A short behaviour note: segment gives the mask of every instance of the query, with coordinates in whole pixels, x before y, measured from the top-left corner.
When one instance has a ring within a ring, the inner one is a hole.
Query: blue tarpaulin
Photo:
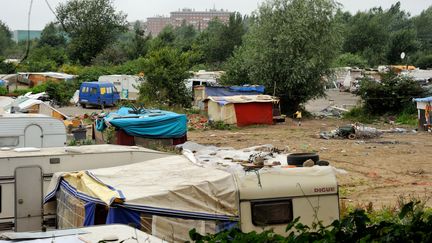
[[[422,98],[415,98],[414,101],[417,102],[432,102],[432,96],[428,97]]]
[[[94,221],[95,215],[96,204],[92,202],[87,202],[85,205],[85,212],[84,225],[82,226],[90,226],[94,225]]]
[[[1,80],[0,78],[0,86],[5,86],[7,82],[5,80]]]
[[[263,94],[265,90],[265,87],[261,85],[254,85],[252,86],[231,86],[230,89],[234,91],[247,92],[256,92],[260,94]]]
[[[140,228],[141,224],[140,212],[131,210],[125,208],[119,207],[111,207],[109,209],[106,221],[106,224],[119,224],[132,225],[137,228]]]
[[[264,86],[242,86],[222,87],[217,87],[207,86],[209,87],[205,87],[205,92],[207,96],[225,96],[246,95],[258,95],[263,93],[264,91]]]
[[[186,115],[162,110],[142,110],[137,114],[131,113],[134,109],[127,107],[122,107],[116,112],[111,112],[104,118],[104,122],[106,122],[117,128],[122,130],[129,135],[133,136],[151,138],[179,138],[184,136],[187,132],[187,119]],[[96,123],[98,131],[102,131],[106,128],[100,121]]]

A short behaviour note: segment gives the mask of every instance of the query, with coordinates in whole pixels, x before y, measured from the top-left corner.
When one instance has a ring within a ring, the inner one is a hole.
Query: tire
[[[86,108],[86,104],[85,103],[81,103],[81,106],[84,108]]]
[[[302,167],[304,162],[307,160],[311,159],[312,160],[316,163],[315,164],[319,161],[319,155],[318,155],[315,153],[295,153],[288,155],[287,158],[288,165],[293,165]]]
[[[321,160],[316,163],[316,164],[320,166],[329,166],[330,163],[327,161]]]

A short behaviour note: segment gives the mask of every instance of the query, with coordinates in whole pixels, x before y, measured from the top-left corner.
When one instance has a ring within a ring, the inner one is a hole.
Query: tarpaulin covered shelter
[[[219,96],[217,97],[225,96],[248,95],[259,95],[264,93],[266,87],[259,85],[248,85],[244,86],[194,86],[194,105],[204,110],[204,106],[203,101],[210,96]]]
[[[422,98],[416,98],[412,100],[417,103],[418,115],[419,129],[422,130],[426,130],[426,131],[432,128],[432,120],[431,122],[432,116],[432,96],[428,97]]]
[[[278,98],[267,95],[250,95],[248,96],[209,96],[206,100],[207,103],[209,120],[214,121],[221,121],[227,124],[235,124],[239,126],[245,126],[255,124],[273,124],[273,105],[279,102]]]
[[[132,223],[144,231],[161,238],[173,235],[175,241],[184,241],[189,239],[188,234],[190,229],[195,228],[202,233],[214,233],[238,222],[238,199],[236,183],[232,174],[215,168],[206,168],[198,166],[182,155],[174,155],[167,157],[123,166],[70,173],[55,173],[45,197],[45,203],[55,198],[57,203],[57,220],[59,228],[69,228],[99,224],[128,224]]]
[[[107,126],[107,124],[122,130],[127,134],[131,136],[151,138],[179,138],[185,136],[187,132],[187,119],[186,115],[162,110],[157,110],[143,109],[137,112],[128,107],[122,107],[116,112],[111,112],[102,120],[97,123],[97,129],[102,132]]]

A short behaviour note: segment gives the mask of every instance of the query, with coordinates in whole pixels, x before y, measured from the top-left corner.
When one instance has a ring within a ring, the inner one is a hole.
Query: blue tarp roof
[[[413,100],[416,102],[432,102],[432,96],[428,97],[422,98],[414,98]]]
[[[6,84],[7,82],[7,81],[0,79],[0,86],[2,86]]]
[[[128,107],[122,107],[116,112],[110,112],[104,119],[104,121],[110,123],[111,125],[124,131],[129,135],[133,136],[151,138],[179,138],[184,136],[187,132],[187,119],[186,115],[162,110],[142,110],[140,114],[132,114],[133,109]],[[99,121],[97,125],[98,130],[100,131],[105,129],[105,124]]]
[[[264,86],[240,86],[222,87],[213,86],[209,86],[205,87],[206,96],[226,96],[245,95],[258,95],[264,93]]]

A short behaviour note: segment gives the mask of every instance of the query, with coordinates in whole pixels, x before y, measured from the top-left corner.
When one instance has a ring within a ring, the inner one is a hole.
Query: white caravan
[[[164,157],[168,154],[143,148],[114,145],[89,145],[78,147],[63,147],[43,148],[38,151],[29,152],[5,151],[0,151],[0,231],[8,230],[23,231],[29,231],[40,230],[43,225],[53,225],[55,218],[55,212],[47,208],[44,211],[42,205],[43,196],[51,179],[53,173],[63,171],[73,171],[109,167],[134,163]]]
[[[39,148],[65,146],[66,141],[66,129],[63,122],[55,118],[40,114],[0,114],[0,148],[8,147],[13,148],[32,147]]]
[[[52,230],[45,232],[25,232],[21,233],[13,232],[7,232],[0,235],[0,242],[5,243],[13,243],[19,241],[24,241],[26,242],[36,240],[40,243],[59,242],[81,242],[85,243],[108,242],[115,242],[134,243],[138,242],[157,243],[166,243],[167,241],[162,240],[138,230],[130,226],[117,224],[110,225],[104,225],[62,230]]]
[[[144,80],[142,77],[130,75],[103,75],[105,76],[100,76],[98,80],[100,82],[106,82],[113,83],[120,95],[120,99],[125,100],[135,100],[138,98],[139,94],[139,87]]]

